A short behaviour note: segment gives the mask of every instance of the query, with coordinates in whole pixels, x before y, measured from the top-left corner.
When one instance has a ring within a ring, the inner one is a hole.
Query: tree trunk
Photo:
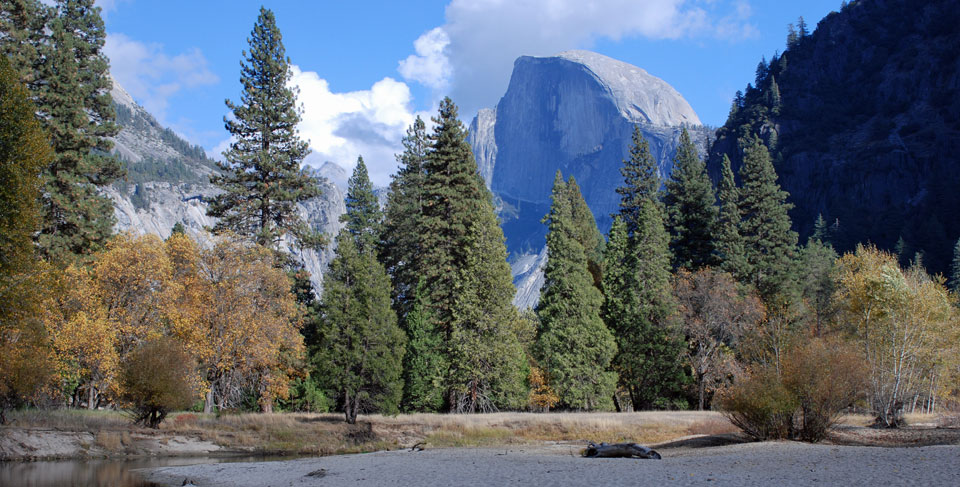
[[[212,384],[210,388],[207,392],[204,403],[204,408],[203,413],[210,413],[213,411],[214,403],[213,393],[213,389]]]
[[[91,410],[95,409],[96,405],[96,398],[95,400],[96,390],[94,385],[92,381],[88,387],[88,398],[87,410]]]
[[[699,375],[698,380],[699,404],[699,411],[703,411],[705,404],[705,384],[703,375]]]

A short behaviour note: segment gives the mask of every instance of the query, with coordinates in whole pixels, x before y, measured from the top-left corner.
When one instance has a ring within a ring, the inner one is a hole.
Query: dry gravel
[[[522,485],[578,486],[587,485],[728,485],[732,486],[829,484],[847,487],[861,485],[960,485],[960,445],[885,448],[864,446],[816,445],[793,442],[764,442],[697,448],[687,446],[660,448],[663,460],[618,459],[586,459],[579,456],[581,446],[572,444],[547,446],[473,449],[458,448],[417,451],[396,451],[273,462],[240,463],[161,468],[146,472],[147,479],[164,485],[180,485],[186,477],[200,487],[231,486],[365,486],[369,485],[424,486],[474,485],[479,486]]]

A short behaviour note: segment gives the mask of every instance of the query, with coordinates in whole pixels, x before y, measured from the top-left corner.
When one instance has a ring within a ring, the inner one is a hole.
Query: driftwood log
[[[625,443],[611,444],[601,443],[598,445],[591,442],[584,453],[584,457],[597,458],[629,458],[658,459],[662,458],[659,453],[649,448],[633,443]]]

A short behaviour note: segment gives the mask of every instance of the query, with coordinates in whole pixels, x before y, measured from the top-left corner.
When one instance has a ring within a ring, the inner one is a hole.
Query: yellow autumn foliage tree
[[[203,249],[183,234],[172,235],[166,242],[153,235],[135,236],[126,234],[115,237],[87,268],[72,266],[60,272],[57,287],[45,304],[44,320],[52,338],[61,383],[71,405],[93,408],[125,396],[119,375],[130,354],[144,344],[166,337],[173,338],[200,367],[193,380],[205,394],[208,407],[214,404],[221,408],[236,406],[253,393],[263,410],[269,410],[275,398],[286,396],[287,379],[302,367],[303,347],[297,307],[288,276],[274,265],[274,254],[268,250],[227,237],[221,238],[209,249]]]
[[[270,411],[275,398],[287,396],[288,379],[302,359],[304,352],[302,337],[299,332],[300,320],[290,281],[284,272],[274,266],[275,254],[267,249],[226,236],[221,238],[212,249],[201,251],[197,268],[203,294],[195,299],[202,305],[199,311],[199,329],[198,358],[208,386],[204,411],[212,411],[214,406],[221,409],[241,404],[244,396],[254,393],[262,410]]]
[[[854,252],[839,258],[836,297],[842,311],[837,327],[857,343],[868,368],[868,398],[880,426],[895,427],[902,423],[904,409],[910,401],[921,393],[925,384],[949,373],[942,347],[956,339],[957,313],[941,277],[930,277],[922,268],[901,269],[895,256],[871,246],[859,245]]]

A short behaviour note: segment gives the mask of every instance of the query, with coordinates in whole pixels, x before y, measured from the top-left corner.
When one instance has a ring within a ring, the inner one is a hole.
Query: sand
[[[847,487],[861,485],[960,485],[960,449],[959,445],[890,448],[812,444],[793,442],[762,442],[699,448],[658,448],[663,460],[617,459],[589,459],[578,456],[582,445],[558,445],[480,449],[455,448],[418,451],[395,451],[272,462],[239,463],[158,468],[143,472],[147,479],[162,485],[180,486],[184,479],[191,479],[199,487],[232,486],[280,487],[293,486],[362,486],[541,485],[559,486],[674,485],[746,486],[827,484]]]

